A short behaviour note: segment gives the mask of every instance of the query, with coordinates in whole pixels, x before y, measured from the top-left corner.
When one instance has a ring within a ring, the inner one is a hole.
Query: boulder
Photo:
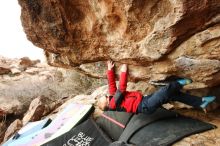
[[[159,81],[167,79],[171,77],[184,77],[191,78],[194,82],[193,88],[213,87],[220,84],[220,66],[220,58],[218,54],[220,53],[220,2],[211,0],[202,1],[186,0],[175,1],[171,0],[163,0],[153,1],[137,0],[124,1],[105,0],[99,1],[95,0],[89,1],[84,1],[64,0],[66,1],[53,0],[49,1],[45,0],[27,0],[29,1],[18,0],[22,10],[21,16],[22,24],[28,39],[35,45],[45,50],[47,61],[50,65],[68,68],[72,68],[82,72],[88,75],[100,78],[105,77],[105,61],[110,59],[116,62],[116,72],[121,64],[125,63],[129,64],[129,72],[130,76],[129,80],[136,81],[142,80],[147,81]]]
[[[40,96],[36,98],[31,102],[31,103],[28,110],[22,120],[22,122],[24,125],[28,123],[28,122],[37,121],[41,119],[42,117],[46,115],[50,112],[51,112],[50,107],[49,109],[50,102],[49,98],[48,98],[44,96]]]
[[[0,75],[7,74],[11,72],[10,68],[5,67],[1,66],[0,67]]]
[[[0,109],[5,112],[3,113],[7,115],[9,114],[20,115],[24,113],[24,103],[22,103],[17,99],[11,97],[1,96],[0,97]]]
[[[40,60],[31,60],[27,57],[24,57],[20,58],[20,60],[19,64],[20,68],[23,68],[21,69],[25,70],[30,67],[31,67],[40,62]]]
[[[20,129],[21,129],[23,125],[22,126],[22,121],[18,119],[15,120],[15,121],[11,123],[9,127],[7,129],[5,133],[5,134],[4,138],[3,143],[6,141],[14,134]]]

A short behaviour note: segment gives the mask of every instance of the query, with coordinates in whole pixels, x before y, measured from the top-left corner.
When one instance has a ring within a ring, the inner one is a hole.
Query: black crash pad
[[[106,146],[110,144],[111,142],[111,141],[102,131],[95,122],[95,121],[90,118],[89,119],[80,124],[73,128],[69,131],[62,135],[50,141],[45,144],[42,145],[45,146],[60,146],[81,145],[79,146],[83,145],[88,146],[86,145],[93,146]]]
[[[177,115],[177,113],[167,110],[163,108],[158,108],[154,113],[150,114],[138,114],[133,116],[129,122],[121,135],[119,139],[121,141],[128,142],[128,141],[132,136],[135,132],[147,125],[156,121],[163,119],[165,119],[173,117],[175,118]]]
[[[215,128],[215,126],[211,124],[207,123],[194,119],[182,116],[179,116],[175,118],[170,118],[157,121],[146,126],[137,131],[132,136],[127,143],[131,143],[137,145],[158,146],[168,146],[185,137],[190,135],[208,130]]]
[[[127,124],[133,115],[134,114],[124,112],[110,111],[105,111],[96,121],[96,122],[101,128],[112,140],[117,141],[120,136]],[[121,126],[119,125],[110,120],[111,119],[112,119],[118,123],[119,123],[124,126]]]

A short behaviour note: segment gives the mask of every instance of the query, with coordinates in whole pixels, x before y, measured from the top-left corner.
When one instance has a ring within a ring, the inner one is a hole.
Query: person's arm
[[[115,74],[113,69],[114,67],[114,63],[111,61],[107,61],[107,66],[108,68],[107,73],[108,85],[109,89],[109,93],[110,95],[114,95],[117,89],[115,79]]]
[[[127,65],[125,64],[123,64],[120,71],[121,71],[119,85],[119,90],[117,90],[115,96],[114,96],[116,107],[116,109],[120,109],[120,106],[124,98],[124,92],[126,91],[127,83]]]
[[[120,90],[122,93],[126,91],[127,85],[127,65],[125,64],[123,64],[121,68],[120,79],[119,84]]]

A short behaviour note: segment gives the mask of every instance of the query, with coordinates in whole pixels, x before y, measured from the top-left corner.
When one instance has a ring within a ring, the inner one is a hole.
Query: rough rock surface
[[[86,94],[90,92],[95,88],[101,85],[105,84],[105,81],[100,79],[95,79],[89,78],[84,75],[72,70],[60,69],[49,66],[44,63],[40,63],[37,61],[32,61],[26,57],[19,59],[11,59],[0,56],[0,64],[4,62],[4,63],[8,68],[9,72],[6,72],[2,75],[0,75],[0,111],[3,111],[6,115],[10,114],[19,115],[23,114],[28,109],[30,102],[34,99],[38,97],[42,97],[44,96],[48,98],[52,101],[56,101],[58,99],[72,95],[80,94],[82,93]]]
[[[153,0],[149,1],[143,0],[123,0],[119,1],[113,0],[88,0],[84,1],[74,0],[67,0],[63,1],[57,0],[18,0],[22,10],[21,18],[23,26],[29,40],[37,46],[45,50],[49,64],[56,66],[67,67],[73,67],[87,74],[98,77],[104,77],[103,69],[93,71],[93,69],[102,67],[104,61],[111,59],[118,62],[118,64],[125,63],[129,64],[130,68],[134,68],[130,72],[131,79],[136,80],[163,80],[172,76],[176,76],[192,78],[194,82],[193,88],[212,87],[220,84],[220,58],[218,54],[220,54],[220,0]],[[87,69],[88,65],[92,69]]]
[[[25,115],[22,120],[23,125],[25,125],[29,122],[36,121],[40,120],[43,116],[47,115],[51,110],[50,110],[49,106],[51,103],[51,102],[48,97],[42,96],[38,96],[40,97],[35,98],[30,104],[28,111]]]
[[[87,94],[91,93],[94,89],[102,85],[106,84],[106,81],[102,79],[96,79],[90,78],[73,70],[61,69],[50,66],[44,63],[41,63],[37,60],[31,60],[26,57],[19,59],[11,59],[4,57],[0,56],[0,65],[5,65],[9,71],[5,73],[0,75],[0,144],[4,138],[4,134],[7,128],[15,119],[19,118],[24,126],[28,121],[33,121],[41,119],[43,116],[51,112],[55,108],[63,103],[67,99],[78,94]],[[6,135],[6,139],[17,130],[20,129],[16,121],[9,130]]]
[[[30,66],[28,65],[24,68],[19,66],[21,59],[5,59],[1,62],[7,62],[9,69],[15,69],[20,71],[16,73],[11,72],[0,76],[0,102],[1,100],[0,109],[0,142],[7,139],[28,122],[45,118],[48,115],[52,120],[60,110],[61,111],[69,102],[89,104],[94,104],[95,106],[94,118],[100,115],[102,111],[97,106],[97,99],[108,93],[108,87],[105,81],[98,79],[92,79],[71,70],[58,69],[44,64],[39,63]],[[174,144],[178,146],[195,145],[217,145],[220,140],[220,133],[218,127],[217,129],[188,137]],[[180,110],[180,113],[212,123],[219,127],[220,125],[219,114],[219,108],[213,112],[209,112],[206,116],[202,111],[196,111],[189,109],[185,112]],[[127,88],[129,91],[134,90],[139,90],[144,94],[150,94],[156,90],[155,86],[153,86],[146,82],[141,81],[137,83],[133,83],[129,82]],[[208,89],[200,91],[195,90],[193,93],[199,96],[210,93]],[[166,107],[170,108],[184,108],[184,106],[174,105]],[[218,95],[219,88],[216,87],[215,91]],[[14,114],[20,115],[16,117],[10,117]],[[15,101],[18,101],[19,105],[15,105]],[[22,115],[26,112],[26,114]]]
[[[21,121],[18,119],[15,120],[15,121],[11,123],[9,127],[8,126],[6,133],[5,131],[4,141],[6,141],[8,139],[16,132],[20,129],[22,129],[20,128],[24,125],[22,125],[22,121]]]

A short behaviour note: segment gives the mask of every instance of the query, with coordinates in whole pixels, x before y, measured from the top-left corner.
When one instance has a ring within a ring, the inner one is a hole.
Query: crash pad
[[[193,119],[189,117],[185,117],[173,111],[167,110],[163,108],[160,108],[151,114],[143,114],[143,113],[131,115],[123,112],[116,112],[114,111],[104,112],[105,116],[109,116],[106,119],[106,117],[101,116],[100,121],[97,120],[97,122],[100,126],[106,133],[108,135],[115,141],[125,142],[126,144],[143,145],[151,146],[160,145],[165,146],[170,145],[183,138],[190,135],[211,129],[215,128],[215,125],[204,122],[197,119]],[[112,118],[114,120],[112,123]]]
[[[118,140],[118,139],[129,121],[133,115],[134,114],[124,112],[110,111],[105,111],[96,121],[97,123],[106,134],[113,140]]]
[[[137,114],[132,117],[124,130],[119,139],[121,141],[125,141],[126,143],[129,139],[134,133],[142,128],[147,125],[156,121],[163,119],[165,119],[173,117],[175,118],[177,115],[177,113],[167,110],[163,108],[158,108],[154,113],[150,114],[142,114],[144,113]]]
[[[40,145],[57,137],[68,131],[74,127],[76,125],[83,119],[85,118],[90,114],[93,107],[92,105],[87,105],[70,103],[62,112],[60,112],[54,120],[45,128],[39,131],[33,133],[23,138],[19,139],[15,142],[14,142],[9,146],[17,146],[17,145],[21,146],[25,146],[32,145],[30,146]]]
[[[39,121],[31,122],[28,123],[24,126],[17,132],[7,141],[2,145],[5,146],[10,146],[10,144],[18,140],[19,139],[21,139],[33,133],[41,130],[47,126],[51,123],[51,119],[50,118],[46,118],[44,119]]]
[[[43,146],[106,146],[110,144],[111,142],[111,140],[105,135],[92,118],[89,118],[89,119],[82,123],[83,124],[78,125],[62,135],[42,145]]]
[[[215,125],[210,124],[196,119],[193,119],[188,117],[180,116],[180,115],[172,118],[168,118],[156,121],[143,127],[137,131],[135,131],[133,135],[128,139],[128,143],[131,143],[137,145],[158,146],[169,146],[176,142],[177,141],[187,136],[201,132],[215,128]]]

